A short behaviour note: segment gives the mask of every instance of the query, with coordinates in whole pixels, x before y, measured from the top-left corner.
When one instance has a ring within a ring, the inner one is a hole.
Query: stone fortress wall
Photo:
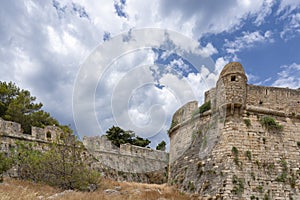
[[[205,113],[201,116],[201,120],[199,120],[200,116],[199,114],[193,116],[193,114],[198,108],[198,101],[193,101],[186,104],[174,113],[172,121],[173,125],[170,129],[169,134],[170,140],[169,161],[170,165],[181,156],[183,155],[186,150],[190,147],[194,137],[198,134],[200,130],[198,128],[199,126],[207,124],[211,117],[209,111]]]
[[[89,153],[94,158],[93,167],[103,173],[103,175],[118,180],[127,180],[141,182],[146,182],[159,183],[166,182],[166,172],[168,164],[168,153],[147,148],[140,147],[128,144],[121,145],[120,148],[115,146],[104,136],[100,137],[87,137],[83,138],[83,142]],[[9,153],[11,148],[15,146],[17,141],[34,142],[37,150],[43,151],[48,149],[48,144],[57,139],[63,132],[59,127],[53,126],[47,126],[43,128],[33,127],[32,126],[31,135],[23,133],[20,124],[13,122],[4,120],[0,118],[0,150],[6,153]]]
[[[295,116],[300,118],[300,89],[295,90],[287,88],[269,87],[263,86],[247,85],[247,100],[246,105],[248,110],[255,110],[258,112],[262,111],[268,112],[271,114],[283,116],[291,116],[291,117]]]
[[[170,141],[169,183],[178,185],[179,189],[193,193],[197,193],[212,199],[287,199],[300,199],[300,102],[300,89],[281,88],[249,85],[243,67],[238,63],[229,63],[224,68],[215,87],[205,93],[205,102],[211,101],[211,109],[200,115],[194,115],[195,111],[198,107],[196,102],[187,103],[174,114],[173,119],[178,123],[169,130]],[[270,116],[283,126],[283,130],[269,130],[259,121],[265,116]]]
[[[162,170],[165,171],[168,165],[168,153],[161,151],[155,150],[148,148],[141,147],[128,144],[122,144],[119,148],[114,145],[104,136],[96,136],[94,137],[84,137],[83,142],[86,147],[89,151],[101,164],[114,169],[118,171],[134,173],[144,173]]]
[[[165,177],[166,167],[169,166],[168,183],[177,185],[181,190],[199,194],[214,199],[300,199],[300,89],[294,89],[258,86],[247,84],[247,77],[241,64],[233,62],[226,65],[222,71],[215,87],[205,93],[204,102],[211,102],[211,109],[201,114],[196,112],[199,108],[197,101],[189,102],[175,112],[169,132],[170,142],[170,155],[164,152],[125,144],[118,148],[104,137],[87,137],[83,139],[83,143],[95,159],[94,165],[102,170],[108,176],[118,180],[127,180],[143,182],[162,183]],[[2,151],[8,152],[10,147],[14,145],[16,141],[30,141],[38,143],[41,150],[48,143],[60,136],[61,131],[58,127],[50,126],[43,128],[32,127],[32,135],[23,135],[20,124],[12,122],[5,121],[0,118],[0,147]],[[261,120],[266,115],[271,117],[282,126],[284,130],[270,130],[262,125]]]
[[[46,126],[45,128],[33,127],[32,126],[32,131],[31,135],[27,134],[23,134],[23,130],[21,129],[21,125],[17,123],[9,121],[6,121],[0,118],[0,146],[1,144],[0,150],[6,152],[8,152],[10,148],[14,146],[16,141],[21,141],[36,142],[39,144],[44,144],[56,140],[57,136],[58,138],[62,132],[62,131],[59,127],[53,126]]]

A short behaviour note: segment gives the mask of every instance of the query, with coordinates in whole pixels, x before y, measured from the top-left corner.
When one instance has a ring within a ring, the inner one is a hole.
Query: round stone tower
[[[225,66],[220,74],[216,87],[216,108],[220,111],[226,111],[226,115],[230,114],[234,114],[236,109],[240,114],[245,107],[246,101],[247,81],[247,77],[244,70],[242,65],[237,62],[232,62],[225,65]]]

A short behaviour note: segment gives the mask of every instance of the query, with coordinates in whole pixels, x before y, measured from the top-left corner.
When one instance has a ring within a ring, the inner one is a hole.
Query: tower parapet
[[[215,199],[260,199],[268,197],[270,199],[300,199],[299,153],[300,143],[300,89],[295,89],[261,86],[247,84],[247,77],[241,63],[233,62],[226,65],[222,71],[215,87],[205,93],[205,102],[211,102],[211,110],[192,117],[181,122],[169,131],[170,143],[169,175],[168,180],[170,184],[176,184],[181,190],[193,193],[197,193]],[[180,108],[174,115],[173,119],[177,119],[181,110]],[[266,125],[269,119],[272,125]]]
[[[198,106],[198,102],[196,101],[192,101],[187,103],[186,104],[176,111],[174,115],[173,115],[171,128],[174,128],[176,125],[181,124],[185,121],[190,119],[194,111],[195,112],[197,110]]]
[[[240,63],[236,62],[231,62],[225,66],[220,74],[216,87],[216,108],[220,110],[226,109],[226,110],[230,111],[225,113],[233,114],[236,108],[239,109],[240,112],[245,109],[247,92],[247,77],[244,70],[242,65]]]

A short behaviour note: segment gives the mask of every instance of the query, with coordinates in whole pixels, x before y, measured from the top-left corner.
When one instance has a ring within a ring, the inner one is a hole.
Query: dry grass
[[[51,187],[46,185],[34,183],[26,181],[9,179],[5,179],[3,183],[0,184],[0,200],[11,200],[16,199],[25,200],[34,199],[38,199],[39,196],[43,196],[48,197],[58,192],[60,192],[60,190]]]
[[[23,200],[46,199],[73,200],[81,200],[85,199],[92,200],[124,200],[137,200],[141,199],[146,200],[167,200],[181,200],[198,199],[197,197],[193,197],[181,193],[174,188],[166,185],[146,184],[137,183],[121,182],[117,182],[109,180],[103,180],[99,188],[94,192],[80,192],[72,191],[64,192],[60,190],[46,185],[33,183],[27,181],[23,181],[10,179],[5,179],[4,183],[0,184],[0,200],[13,200],[18,199]],[[118,192],[110,193],[106,193],[103,191],[107,189],[118,190]]]

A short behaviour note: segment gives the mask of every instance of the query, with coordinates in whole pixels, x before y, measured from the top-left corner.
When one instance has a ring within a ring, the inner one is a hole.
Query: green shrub
[[[283,128],[283,126],[277,123],[274,118],[273,118],[269,116],[263,116],[260,120],[261,124],[268,130],[274,130],[281,131]]]
[[[270,199],[269,194],[266,193],[264,196],[263,200],[269,200]]]
[[[252,159],[252,156],[251,151],[247,150],[249,151],[246,151],[246,155],[249,161],[253,160]]]
[[[234,185],[233,190],[232,192],[237,195],[239,195],[243,193],[244,191],[244,180],[241,178],[239,178],[235,175],[233,175],[232,182]]]
[[[275,180],[279,182],[286,182],[288,174],[288,169],[286,160],[282,159],[281,162],[282,172]]]
[[[245,125],[249,128],[251,126],[251,122],[250,119],[244,119],[244,121]]]
[[[237,148],[233,146],[232,148],[232,152],[234,156],[234,163],[238,166],[240,166],[239,158],[238,157],[238,153],[239,153]]]
[[[6,157],[1,151],[0,154],[0,182],[3,182],[3,179],[2,174],[7,171],[7,170],[11,168],[12,164],[12,160],[11,159]]]
[[[171,125],[168,131],[169,134],[172,129],[173,128],[178,124],[178,121],[173,119],[172,120]]]
[[[9,158],[5,156],[3,152],[0,152],[0,174],[1,174],[11,168],[12,162],[13,161]]]
[[[256,187],[256,189],[259,193],[263,193],[263,187],[264,186],[260,185]]]
[[[156,151],[157,150],[165,151],[166,149],[166,143],[163,139],[163,141],[159,143],[156,147]]]
[[[194,191],[195,190],[195,186],[193,182],[189,181],[188,188],[190,191]]]
[[[45,152],[34,150],[32,143],[24,142],[19,142],[14,150],[14,161],[18,168],[18,178],[30,180],[37,182],[43,182],[50,185],[64,189],[80,190],[84,191],[91,190],[90,185],[95,189],[100,182],[100,174],[92,169],[88,166],[88,158],[83,156],[85,151],[82,143],[77,140],[74,136],[65,134],[61,137],[57,141],[50,145],[48,150]]]
[[[233,152],[234,156],[238,156],[238,152],[239,153],[237,148],[234,146],[232,148],[232,154]]]
[[[279,182],[285,182],[287,177],[287,173],[286,172],[282,172],[275,180]]]
[[[16,142],[17,146],[15,150],[12,154],[14,153],[14,164],[16,164],[18,171],[17,170],[18,176],[19,178],[24,179],[32,180],[36,182],[39,181],[41,176],[43,176],[43,168],[44,170],[42,163],[44,159],[43,156],[42,152],[38,151],[34,149],[33,143],[29,142]]]
[[[291,188],[295,188],[296,184],[296,181],[297,179],[293,173],[289,179],[289,181]]]
[[[255,200],[257,198],[253,195],[251,195],[250,198],[251,200]]]
[[[209,101],[207,102],[206,102],[199,107],[198,112],[201,114],[211,109],[211,102]]]

